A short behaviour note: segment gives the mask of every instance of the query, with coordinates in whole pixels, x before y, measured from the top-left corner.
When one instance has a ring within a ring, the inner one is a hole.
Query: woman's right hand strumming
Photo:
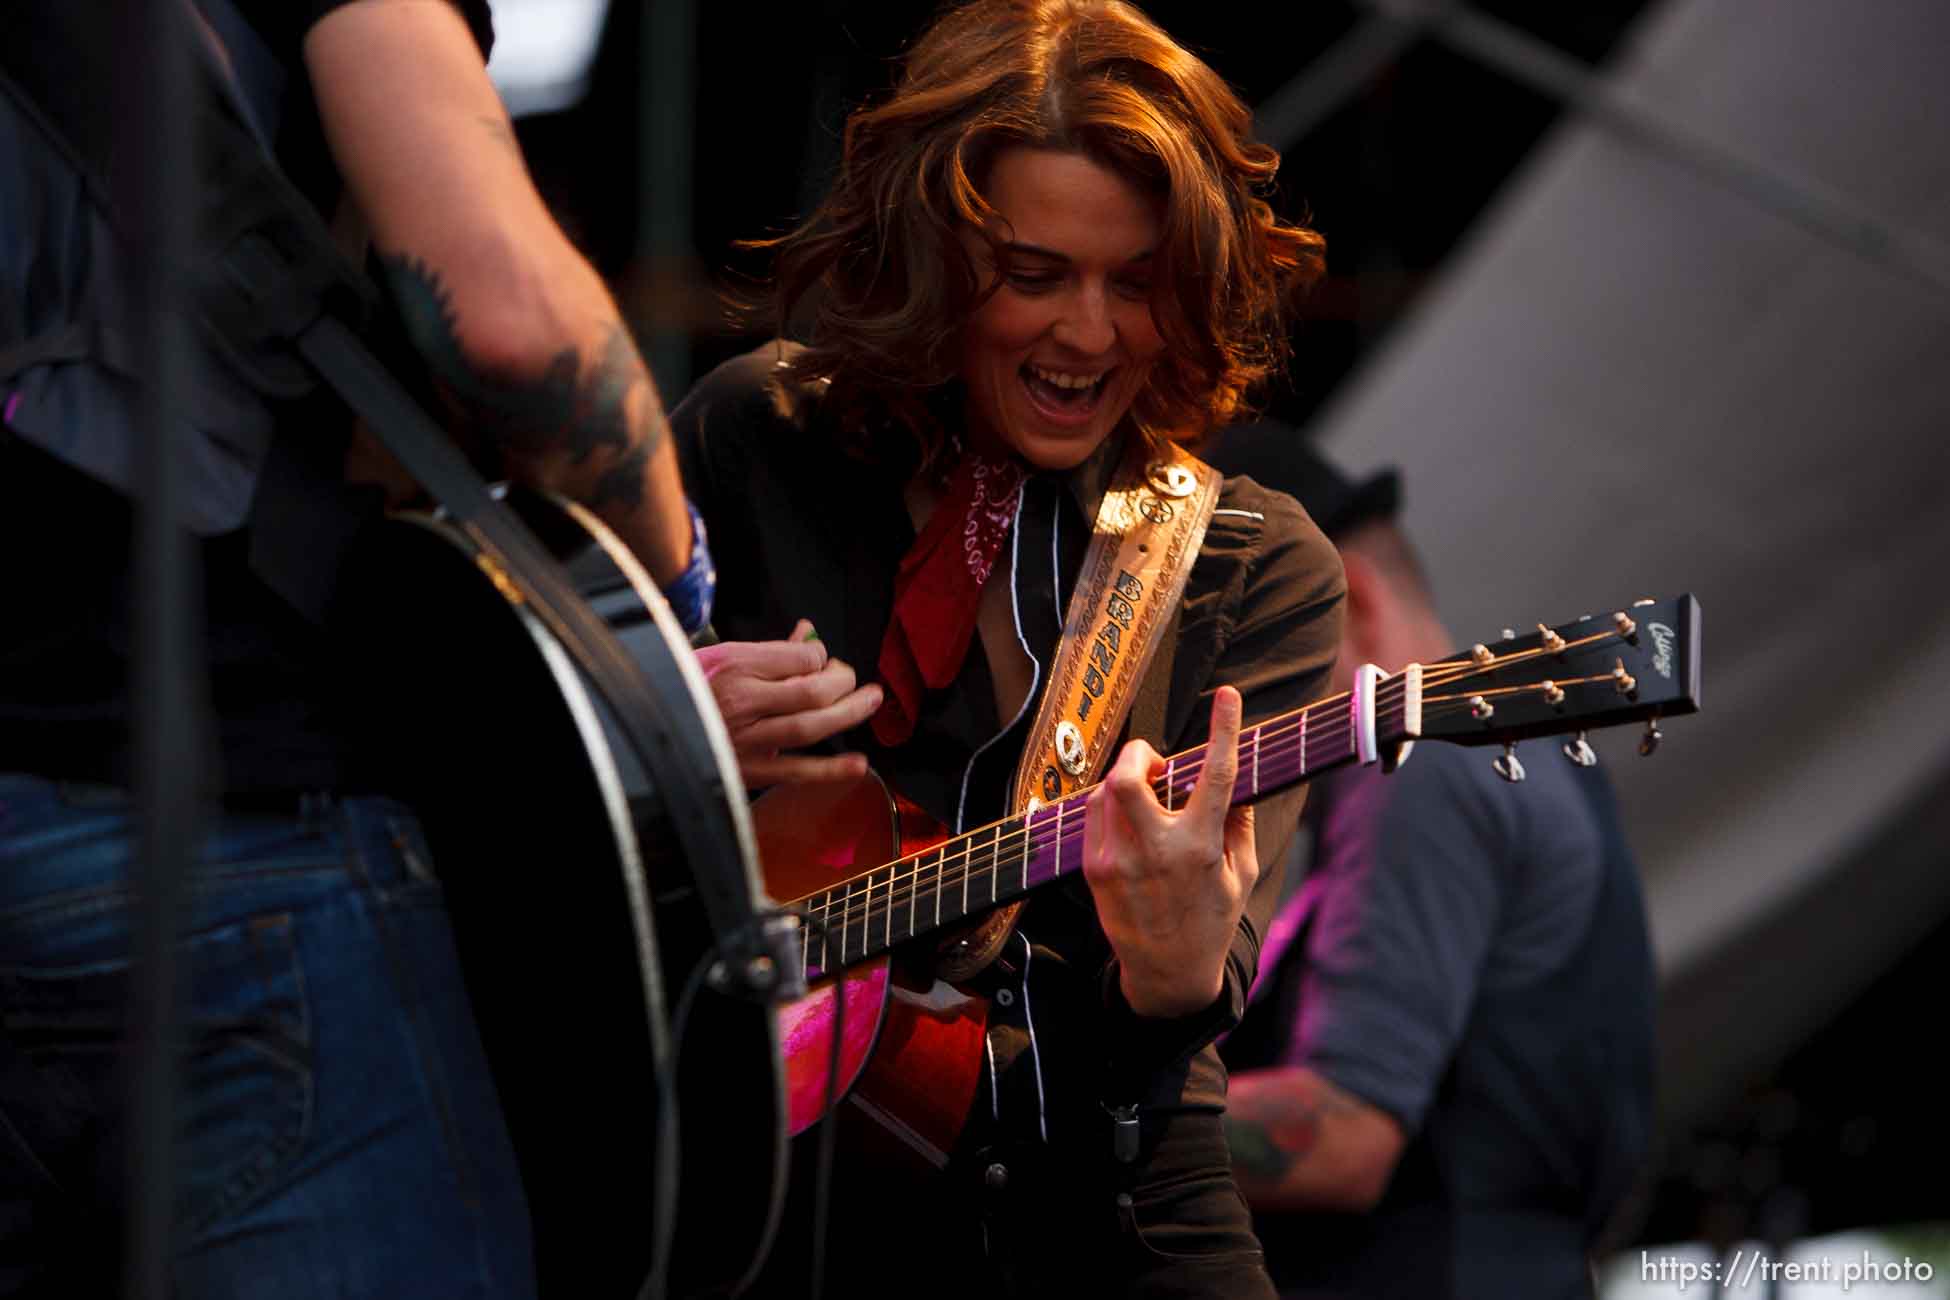
[[[882,688],[877,684],[857,685],[854,670],[842,660],[830,656],[808,621],[800,620],[786,641],[721,642],[696,651],[726,726],[748,791],[783,783],[850,779],[864,774],[867,760],[860,754],[816,755],[796,752],[861,724],[881,706]]]

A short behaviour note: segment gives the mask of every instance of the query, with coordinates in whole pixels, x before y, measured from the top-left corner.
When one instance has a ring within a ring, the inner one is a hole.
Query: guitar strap
[[[1170,629],[1177,628],[1180,600],[1218,498],[1223,475],[1171,443],[1162,454],[1133,438],[1103,497],[1077,587],[1068,606],[1057,656],[1012,785],[1012,810],[1021,813],[1058,800],[1100,779],[1136,699],[1159,696],[1169,687],[1146,678]],[[990,965],[1008,940],[1023,904],[1017,901],[989,914],[974,929],[943,948],[936,970],[947,981],[965,980]],[[1160,698],[1146,711],[1148,727],[1164,714]]]

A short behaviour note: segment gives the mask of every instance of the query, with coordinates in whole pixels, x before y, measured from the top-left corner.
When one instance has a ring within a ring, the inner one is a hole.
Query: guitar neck
[[[1511,744],[1522,739],[1642,721],[1653,727],[1642,753],[1657,742],[1656,719],[1697,711],[1700,685],[1700,610],[1693,596],[1640,602],[1600,620],[1591,616],[1483,645],[1388,676],[1369,664],[1356,670],[1351,691],[1246,728],[1239,736],[1232,804],[1251,803],[1337,766],[1405,756],[1407,742],[1421,737],[1464,745]],[[1086,804],[1094,786],[939,844],[797,901],[806,918],[802,950],[808,979],[844,968],[1081,869]],[[1183,808],[1208,761],[1205,746],[1171,756],[1152,789],[1167,808]],[[1521,766],[1510,761],[1507,779],[1522,780]]]
[[[809,920],[803,943],[807,979],[833,973],[1081,870],[1086,804],[1095,787],[1086,787],[1059,801],[987,825],[858,876],[798,902]],[[1415,735],[1420,669],[1385,678],[1372,668],[1362,670],[1353,691],[1261,722],[1240,732],[1232,804],[1246,804],[1281,791],[1324,771],[1358,760],[1373,761],[1380,739]],[[1206,765],[1208,748],[1202,745],[1169,757],[1152,790],[1167,809],[1183,808]]]

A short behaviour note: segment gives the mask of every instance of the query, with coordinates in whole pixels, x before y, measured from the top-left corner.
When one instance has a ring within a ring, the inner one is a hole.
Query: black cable
[[[671,1045],[666,1064],[658,1069],[658,1125],[653,1182],[651,1267],[638,1294],[638,1300],[663,1300],[667,1292],[676,1217],[679,1172],[678,1069],[684,1033],[692,1005],[720,954],[715,944],[701,956],[687,977],[678,999],[672,1022]]]
[[[813,1281],[812,1300],[818,1300],[822,1290],[826,1224],[829,1208],[831,1171],[837,1126],[832,1115],[838,1100],[846,1006],[846,985],[843,971],[833,982],[835,1005],[825,1093],[820,1120],[821,1130],[817,1154],[813,1225],[814,1238],[811,1271]],[[775,1185],[766,1227],[752,1260],[729,1294],[734,1299],[755,1283],[773,1248],[782,1214],[786,1188],[783,1180]],[[831,934],[824,923],[806,914],[792,913],[800,923],[817,931],[823,945]]]
[[[659,1071],[658,1142],[653,1187],[652,1264],[637,1300],[662,1300],[667,1295],[679,1189],[680,1135],[677,1084],[682,1047],[692,1007],[720,954],[715,947],[703,954],[687,977],[673,1013],[671,1054],[667,1068]],[[843,975],[834,984],[835,1006],[818,1148],[813,1222],[812,1299],[818,1300],[822,1290],[826,1225],[829,1213],[831,1170],[834,1157],[836,1125],[831,1120],[839,1095],[847,995]],[[763,1229],[751,1261],[726,1294],[734,1299],[755,1284],[774,1247],[782,1220],[789,1179],[774,1178]],[[792,912],[799,921],[817,931],[823,942],[830,934],[822,922]]]
[[[834,1157],[837,1123],[833,1110],[836,1104],[845,1008],[845,974],[843,970],[835,979],[835,1015],[829,1061],[828,1087],[822,1111],[815,1177],[810,1299],[819,1300],[823,1293],[824,1268],[832,1166]]]

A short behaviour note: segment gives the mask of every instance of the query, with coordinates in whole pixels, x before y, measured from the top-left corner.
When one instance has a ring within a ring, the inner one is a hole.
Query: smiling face
[[[1000,285],[975,313],[965,332],[960,373],[968,391],[965,415],[971,435],[998,439],[1039,469],[1069,469],[1091,456],[1128,412],[1163,344],[1149,305],[1153,257],[1161,236],[1160,204],[1124,178],[1081,154],[1014,146],[996,155],[984,195],[1007,222],[1004,264],[996,267],[987,242],[971,233],[964,238],[982,274],[1000,277]]]

